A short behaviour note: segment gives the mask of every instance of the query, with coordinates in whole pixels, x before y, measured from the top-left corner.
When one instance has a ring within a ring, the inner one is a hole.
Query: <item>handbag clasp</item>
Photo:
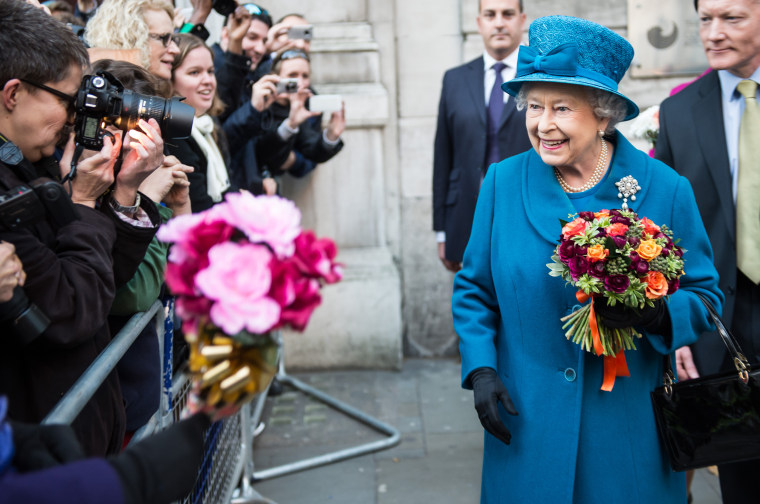
[[[738,372],[739,379],[745,384],[747,384],[749,380],[749,374],[751,367],[747,359],[743,354],[739,353],[738,356],[734,357],[734,364]]]
[[[673,389],[673,384],[675,380],[675,376],[674,375],[672,369],[668,369],[664,374],[664,391],[669,399],[672,395]]]

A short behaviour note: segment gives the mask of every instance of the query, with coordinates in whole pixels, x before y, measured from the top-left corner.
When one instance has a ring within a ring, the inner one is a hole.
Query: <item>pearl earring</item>
[[[598,130],[598,134],[600,138],[603,138],[604,134],[604,131],[602,130]]]

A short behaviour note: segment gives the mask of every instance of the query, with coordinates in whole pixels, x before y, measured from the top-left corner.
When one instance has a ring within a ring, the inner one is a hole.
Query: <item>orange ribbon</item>
[[[604,361],[603,382],[601,390],[606,391],[612,391],[616,376],[622,376],[626,377],[630,376],[623,349],[614,356],[604,356]],[[589,325],[592,335],[592,340],[595,352],[597,356],[601,356],[604,351],[600,338],[598,325],[592,299],[590,307],[589,320]],[[580,303],[584,303],[589,299],[589,295],[581,290],[576,292],[576,298]]]

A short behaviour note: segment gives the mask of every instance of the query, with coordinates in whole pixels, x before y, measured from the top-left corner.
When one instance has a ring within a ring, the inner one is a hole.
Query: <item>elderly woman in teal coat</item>
[[[633,503],[684,504],[687,498],[684,474],[673,472],[658,438],[649,393],[663,382],[663,357],[692,342],[710,325],[709,317],[697,294],[707,297],[719,310],[722,304],[712,253],[688,180],[635,148],[615,129],[615,123],[637,116],[638,107],[616,89],[630,63],[634,51],[626,40],[600,25],[576,18],[553,16],[534,20],[529,29],[529,46],[520,48],[517,77],[502,86],[526,111],[526,125],[534,149],[490,166],[480,191],[474,222],[461,271],[456,275],[452,302],[455,328],[460,338],[463,388],[473,388],[477,413],[485,429],[481,503]],[[636,327],[644,336],[626,356],[630,376],[617,378],[611,391],[601,391],[604,360],[566,339],[560,318],[579,308],[573,287],[549,275],[548,264],[561,232],[561,220],[579,212],[621,208],[625,202],[615,183],[629,175],[638,182],[638,191],[624,200],[630,209],[656,223],[668,225],[687,253],[679,291],[640,311],[593,300],[599,318],[624,327]]]

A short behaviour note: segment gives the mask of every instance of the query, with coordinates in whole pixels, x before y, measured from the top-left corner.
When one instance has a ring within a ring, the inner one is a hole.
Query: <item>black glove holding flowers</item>
[[[628,307],[621,303],[611,306],[607,304],[607,299],[603,297],[594,297],[593,301],[595,314],[601,318],[601,323],[612,329],[621,329],[631,327],[642,328],[648,332],[662,335],[668,339],[672,338],[671,321],[669,313],[662,298],[654,301],[654,306],[645,305],[644,309],[638,310]]]
[[[473,387],[475,408],[481,423],[485,430],[506,444],[510,444],[511,434],[501,419],[498,410],[498,405],[500,401],[506,412],[514,416],[518,415],[506,388],[494,369],[486,367],[474,369],[470,375],[470,379]]]

